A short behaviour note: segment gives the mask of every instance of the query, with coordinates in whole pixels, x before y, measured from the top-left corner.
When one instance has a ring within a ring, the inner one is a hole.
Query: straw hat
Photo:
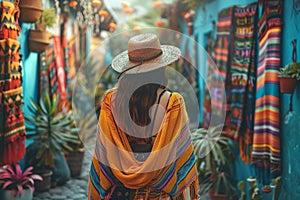
[[[181,55],[180,49],[174,46],[166,45],[161,45],[158,38],[155,34],[149,33],[137,35],[129,39],[128,44],[128,50],[121,53],[115,57],[112,61],[111,67],[116,71],[122,74],[126,72],[126,74],[130,74],[147,72],[153,70],[166,66],[178,60]]]

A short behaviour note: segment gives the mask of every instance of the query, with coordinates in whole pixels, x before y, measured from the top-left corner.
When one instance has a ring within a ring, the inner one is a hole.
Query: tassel
[[[189,189],[190,199],[193,200],[197,200],[199,199],[199,195],[197,190],[195,189],[198,188],[195,184],[199,184],[195,182],[195,181],[193,182],[192,182],[188,189]],[[185,194],[184,196],[185,189],[184,191],[174,197],[173,196],[173,200],[185,200]]]
[[[198,191],[196,189],[195,184],[199,184],[194,182],[193,182],[190,187],[190,193],[191,199],[198,199],[199,198]]]

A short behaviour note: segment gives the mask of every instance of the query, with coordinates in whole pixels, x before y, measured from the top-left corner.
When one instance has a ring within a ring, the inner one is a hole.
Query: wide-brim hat
[[[129,39],[128,44],[128,50],[125,51],[116,56],[112,61],[111,67],[116,71],[120,73],[132,74],[148,72],[159,68],[164,67],[173,63],[179,59],[181,55],[180,49],[174,46],[168,45],[161,45],[157,35],[150,33],[143,34],[137,35]]]

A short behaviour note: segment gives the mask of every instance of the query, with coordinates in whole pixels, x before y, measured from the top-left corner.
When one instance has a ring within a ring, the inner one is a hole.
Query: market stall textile
[[[267,0],[263,1],[263,14],[258,24],[259,36],[259,57],[257,75],[256,102],[253,142],[252,161],[260,170],[259,179],[263,180],[264,184],[269,184],[271,178],[279,176],[280,170],[280,114],[279,110],[280,106],[280,99],[278,73],[280,66],[281,44],[282,18],[282,10],[283,4],[281,0]]]
[[[253,133],[253,122],[255,102],[256,67],[256,61],[255,57],[256,53],[256,31],[258,3],[254,3],[241,7],[235,6],[233,16],[233,38],[231,54],[232,55],[228,77],[229,84],[227,84],[226,90],[230,90],[230,95],[226,94],[229,99],[230,97],[230,113],[227,113],[226,128],[227,134],[239,142],[240,156],[244,162],[249,163],[250,161],[251,149]]]
[[[208,66],[206,83],[207,87],[205,91],[204,98],[204,118],[203,127],[208,128],[210,123],[210,119],[212,114],[211,106],[214,106],[216,111],[221,113],[215,113],[215,116],[222,116],[222,110],[230,110],[230,103],[228,98],[227,107],[223,102],[223,98],[222,98],[224,94],[219,93],[224,90],[222,88],[226,87],[226,93],[230,92],[228,84],[225,80],[230,80],[227,78],[229,67],[230,56],[231,30],[232,26],[233,6],[228,8],[224,9],[218,14],[217,30],[217,37],[215,43],[214,49],[210,56],[214,57],[212,61],[209,57],[207,63]],[[226,96],[230,96],[228,93]],[[216,64],[217,68],[214,67]]]
[[[22,109],[23,100],[22,97],[22,89],[21,85],[22,83],[21,64],[20,66],[21,57],[19,52],[20,48],[20,43],[16,40],[20,32],[20,27],[18,23],[18,19],[20,14],[17,0],[15,4],[7,1],[2,1],[0,4],[1,9],[0,18],[0,166],[8,164],[14,164],[23,158],[26,150],[25,145],[25,141],[26,137],[25,134],[24,117]]]

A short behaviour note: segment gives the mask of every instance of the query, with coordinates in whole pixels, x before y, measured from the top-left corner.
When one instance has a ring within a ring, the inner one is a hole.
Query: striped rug
[[[280,115],[279,111],[280,103],[280,99],[278,73],[280,66],[280,58],[281,50],[280,52],[282,23],[282,0],[267,0],[263,2],[263,14],[258,24],[259,28],[259,57],[257,75],[256,103],[253,140],[252,163],[256,165],[260,171],[258,179],[263,180],[263,184],[269,184],[271,178],[279,175],[280,169],[280,140],[279,136],[280,120]]]
[[[255,104],[254,95],[255,97],[256,65],[256,61],[255,57],[256,49],[256,35],[257,13],[257,2],[243,7],[236,6],[234,9],[233,20],[233,41],[232,43],[233,47],[231,52],[233,54],[230,65],[230,71],[228,77],[230,77],[230,88],[226,87],[226,90],[230,90],[230,94],[228,98],[230,98],[230,113],[227,111],[226,129],[231,137],[239,141],[240,153],[241,159],[248,164],[250,161],[251,148],[253,132],[253,116]]]

